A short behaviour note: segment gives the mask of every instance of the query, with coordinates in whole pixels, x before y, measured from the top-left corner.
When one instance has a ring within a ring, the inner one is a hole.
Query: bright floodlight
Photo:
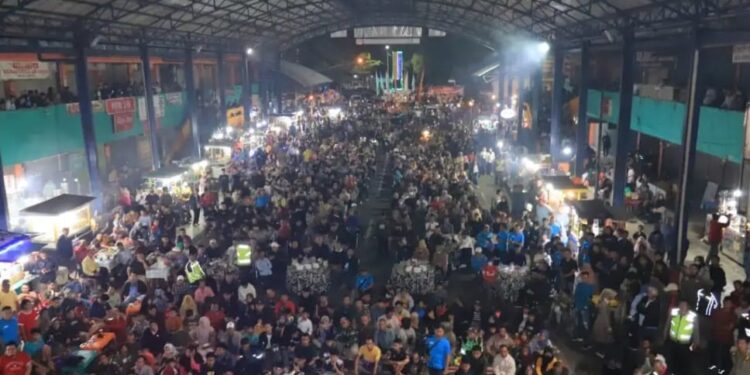
[[[498,149],[502,149],[504,145],[503,141],[501,140],[497,142],[497,147]]]
[[[500,103],[496,103],[496,108],[500,108],[501,106],[501,104]]]
[[[538,45],[538,50],[542,53],[547,53],[550,49],[550,45],[548,42],[544,41],[545,42],[540,42]]]
[[[567,156],[570,156],[572,153],[572,148],[569,146],[565,146],[562,151],[563,154]]]
[[[385,49],[388,50],[390,49],[390,46],[389,45],[385,45]]]
[[[516,117],[516,111],[511,108],[507,107],[500,112],[500,117],[504,119],[511,119]]]
[[[358,75],[356,74],[354,74],[353,77],[354,79],[358,79]]]
[[[742,191],[740,189],[736,189],[735,191],[734,189],[733,196],[736,198],[738,198],[742,196]]]
[[[253,48],[247,48],[246,50],[246,54],[248,55],[252,55],[254,52]]]

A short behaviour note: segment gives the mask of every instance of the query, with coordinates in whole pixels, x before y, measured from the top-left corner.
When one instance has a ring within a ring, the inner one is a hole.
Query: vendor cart
[[[604,201],[597,199],[592,200],[581,200],[571,202],[571,209],[570,213],[571,217],[571,230],[580,238],[587,229],[596,235],[600,233],[601,229],[607,226],[624,228],[628,218],[627,214],[623,209],[619,209],[606,205]]]
[[[546,175],[541,177],[542,189],[545,190],[550,200],[584,200],[588,198],[589,189],[581,183],[577,183],[568,176],[566,175]]]
[[[23,234],[0,231],[0,278],[7,280],[11,283],[11,290],[20,290],[21,286],[34,280],[36,277],[25,271],[26,264],[29,258],[28,254],[33,250],[33,246],[30,237]]]
[[[204,155],[208,162],[210,169],[210,175],[215,178],[221,175],[221,170],[229,168],[231,164],[233,152],[234,142],[230,140],[212,140],[211,142],[204,146]]]
[[[95,197],[69,194],[63,194],[21,210],[21,226],[26,229],[29,233],[33,233],[34,242],[51,243],[57,240],[62,233],[63,228],[68,228],[71,236],[79,237],[92,229],[92,216],[90,203],[95,200]]]

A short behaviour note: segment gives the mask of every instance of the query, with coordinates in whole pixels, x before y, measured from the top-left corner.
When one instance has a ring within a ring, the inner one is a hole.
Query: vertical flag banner
[[[401,81],[403,78],[403,63],[404,65],[403,56],[403,51],[397,51],[396,55],[397,57],[396,72],[396,80]]]

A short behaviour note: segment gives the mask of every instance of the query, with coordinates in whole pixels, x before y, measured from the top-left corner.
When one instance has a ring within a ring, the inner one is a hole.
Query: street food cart
[[[35,242],[52,243],[62,234],[63,228],[68,228],[71,236],[78,236],[92,229],[92,221],[91,202],[96,199],[90,196],[63,194],[20,210],[22,225],[28,232],[33,233]]]

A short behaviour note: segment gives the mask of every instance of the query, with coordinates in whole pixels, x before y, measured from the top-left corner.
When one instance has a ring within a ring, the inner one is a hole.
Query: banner
[[[69,103],[67,104],[66,105],[66,109],[69,114],[79,114],[80,110],[79,103]],[[105,108],[104,103],[101,101],[93,101],[91,102],[92,106],[92,112],[104,112]]]
[[[113,129],[114,133],[126,132],[132,130],[134,126],[134,112],[128,113],[118,113],[113,115]]]
[[[153,100],[154,110],[156,118],[163,118],[165,113],[165,99],[163,95],[153,95]],[[138,107],[139,117],[141,121],[148,121],[148,116],[146,106],[146,102],[145,97],[138,97]]]
[[[226,113],[227,123],[228,126],[239,127],[243,127],[244,123],[244,108],[240,106],[241,107],[233,107],[228,109]]]
[[[33,79],[45,79],[50,77],[50,63],[34,61],[4,61],[0,63],[0,80],[10,80]]]
[[[127,97],[125,98],[121,98],[111,99],[105,100],[106,113],[110,115],[129,113],[133,113],[135,110],[135,99],[132,97]]]

